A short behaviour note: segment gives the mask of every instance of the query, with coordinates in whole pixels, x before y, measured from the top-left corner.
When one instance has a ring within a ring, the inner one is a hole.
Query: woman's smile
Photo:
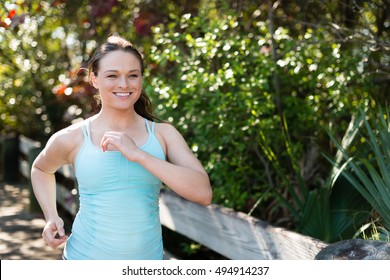
[[[124,97],[128,97],[133,93],[131,92],[114,92],[114,96],[115,95],[122,98]]]

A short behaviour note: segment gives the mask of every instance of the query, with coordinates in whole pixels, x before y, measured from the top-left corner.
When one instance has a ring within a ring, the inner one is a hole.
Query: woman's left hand
[[[136,157],[138,152],[140,151],[136,145],[133,139],[123,132],[109,131],[104,133],[100,144],[103,152],[117,150],[121,152],[128,160],[132,161],[136,161]]]

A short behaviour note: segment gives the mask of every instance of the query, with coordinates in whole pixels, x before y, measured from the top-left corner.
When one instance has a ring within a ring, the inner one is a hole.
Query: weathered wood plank
[[[74,172],[72,165],[69,164],[69,165],[62,166],[57,172],[62,174],[65,178],[72,179],[70,180],[76,181],[75,175]]]
[[[19,136],[19,147],[20,151],[23,155],[28,156],[29,151],[34,148],[39,148],[41,147],[41,143],[30,139],[24,136]]]
[[[72,193],[69,189],[64,186],[60,184],[57,184],[56,189],[56,199],[58,204],[62,206],[65,210],[73,216],[75,216],[78,210],[79,205],[78,202],[77,195]]]
[[[160,201],[160,218],[163,225],[190,238],[231,259],[266,259],[270,260],[303,259],[313,259],[318,252],[327,245],[321,241],[280,228],[274,227],[265,222],[249,216],[243,213],[233,211],[230,209],[215,205],[204,207],[190,202],[179,197],[170,191],[163,190]]]
[[[28,179],[30,179],[30,165],[28,161],[26,160],[20,160],[19,163],[19,170],[20,172],[23,176],[24,177]]]
[[[33,160],[29,158],[30,151],[33,149],[39,148],[41,147],[41,143],[36,141],[34,141],[24,136],[19,136],[19,150],[20,152],[23,156],[23,158],[19,160],[19,170],[20,172],[25,178],[30,179],[30,175],[31,169],[29,160]]]

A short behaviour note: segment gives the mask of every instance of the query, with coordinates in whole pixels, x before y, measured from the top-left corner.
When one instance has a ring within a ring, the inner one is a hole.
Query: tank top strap
[[[88,120],[90,119],[86,120],[84,124],[81,127],[82,132],[85,140],[89,138],[90,132],[90,120]]]
[[[151,127],[149,124],[149,119],[148,121],[145,117],[144,121],[145,119],[146,126],[149,134],[153,134],[154,132],[155,122],[152,122]]]

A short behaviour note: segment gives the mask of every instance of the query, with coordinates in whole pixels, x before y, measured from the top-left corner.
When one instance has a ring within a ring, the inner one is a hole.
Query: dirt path
[[[28,209],[29,203],[29,191],[27,185],[23,184],[8,184],[0,181],[0,259],[25,260],[54,260],[61,259],[62,248],[56,249],[52,249],[44,243],[41,237],[42,229],[45,223],[41,215],[29,213]]]

